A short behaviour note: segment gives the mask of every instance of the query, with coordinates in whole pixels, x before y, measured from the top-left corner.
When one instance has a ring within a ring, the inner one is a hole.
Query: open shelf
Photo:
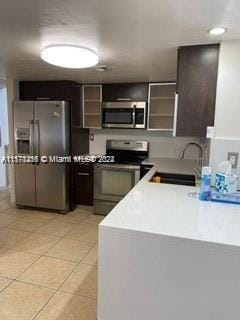
[[[154,129],[173,129],[173,116],[163,116],[165,117],[159,116],[155,116],[149,115],[149,128]]]
[[[83,88],[83,112],[84,124],[84,128],[101,128],[101,85],[84,85]]]
[[[175,109],[174,111],[175,97],[175,83],[162,83],[156,84],[149,84],[149,107],[148,126],[148,130],[157,130],[164,131],[162,130],[168,131],[173,130],[174,122],[174,115]]]

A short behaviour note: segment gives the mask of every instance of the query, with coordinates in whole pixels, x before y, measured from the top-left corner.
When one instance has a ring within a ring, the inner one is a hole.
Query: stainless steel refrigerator
[[[14,128],[15,150],[15,155],[20,156],[36,156],[40,160],[43,156],[44,162],[39,161],[31,164],[15,164],[15,182],[16,206],[22,206],[57,210],[64,213],[69,211],[69,164],[65,162],[49,162],[49,156],[64,157],[69,156],[69,142],[70,136],[69,117],[69,106],[67,102],[63,101],[17,101],[13,103],[14,113]]]

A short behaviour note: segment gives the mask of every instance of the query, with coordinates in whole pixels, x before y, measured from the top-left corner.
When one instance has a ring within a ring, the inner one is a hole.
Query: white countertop
[[[238,205],[199,201],[197,198],[190,197],[189,193],[198,191],[196,187],[192,187],[175,185],[152,183],[149,180],[155,171],[189,174],[193,174],[193,168],[196,162],[191,160],[186,160],[155,158],[143,162],[146,164],[154,163],[154,166],[131,191],[127,194],[101,223],[100,227],[109,227],[167,236],[188,239],[233,246],[240,246],[240,206]]]

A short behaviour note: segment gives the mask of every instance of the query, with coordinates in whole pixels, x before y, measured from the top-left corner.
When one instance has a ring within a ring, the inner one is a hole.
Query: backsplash
[[[212,168],[214,174],[214,176],[217,171],[219,163],[223,161],[227,160],[227,156],[228,152],[239,152],[240,154],[240,139],[222,139],[216,138],[211,140],[210,149],[210,165]],[[240,157],[238,161],[238,165],[237,169],[233,169],[233,173],[238,175],[240,178]],[[239,179],[238,188],[239,190],[240,188],[240,181]]]
[[[106,150],[106,139],[131,140],[144,140],[149,141],[150,145],[150,157],[157,157],[178,158],[178,156],[183,147],[189,142],[194,142],[201,143],[204,147],[206,156],[208,153],[208,146],[207,139],[203,139],[187,137],[171,137],[169,133],[160,132],[154,131],[141,130],[113,129],[92,129],[89,134],[94,134],[94,141],[90,141],[90,154],[104,154]],[[198,153],[196,148],[192,147],[187,150],[186,154],[186,158],[194,159],[198,157]]]

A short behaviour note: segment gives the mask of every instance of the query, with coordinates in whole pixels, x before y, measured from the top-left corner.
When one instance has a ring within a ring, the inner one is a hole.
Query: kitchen
[[[202,1],[195,9],[189,0],[183,9],[180,2],[140,3],[126,1],[129,12],[119,3],[105,1],[106,11],[95,0],[90,4],[74,1],[68,6],[59,0],[53,2],[37,1],[35,8],[28,0],[24,0],[22,6],[10,17],[10,5],[4,3],[1,15],[2,24],[10,34],[9,38],[2,36],[5,44],[2,54],[1,77],[7,91],[8,106],[9,146],[7,156],[10,188],[0,189],[0,319],[107,319],[211,319],[238,318],[237,298],[240,287],[237,280],[239,242],[238,237],[240,207],[236,204],[225,204],[198,200],[202,166],[211,166],[212,187],[221,162],[231,160],[231,175],[240,175],[238,158],[240,147],[238,90],[240,44],[238,19],[234,20],[239,5],[236,1],[228,10],[223,0],[213,14],[213,5]],[[18,159],[34,157],[31,164],[11,164],[12,157],[17,155]],[[73,65],[84,61],[84,53],[93,60],[91,66]],[[192,18],[198,11],[201,23]],[[37,20],[26,19],[30,12]],[[156,30],[166,30],[164,34],[156,35]],[[222,11],[226,13],[227,19],[221,19]]]

